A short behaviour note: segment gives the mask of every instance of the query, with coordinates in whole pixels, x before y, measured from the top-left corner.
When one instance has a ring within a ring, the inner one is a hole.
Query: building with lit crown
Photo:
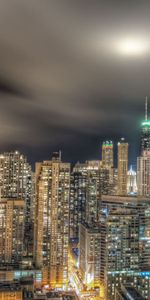
[[[130,195],[136,195],[137,193],[137,173],[132,169],[132,165],[130,169],[127,173],[127,194]]]
[[[114,163],[113,152],[113,142],[111,141],[104,141],[102,145],[102,162],[105,167],[113,167]]]
[[[143,154],[143,151],[150,151],[150,120],[148,120],[147,109],[147,98],[146,96],[145,107],[145,120],[141,123],[141,127],[140,144],[140,156],[144,155]]]

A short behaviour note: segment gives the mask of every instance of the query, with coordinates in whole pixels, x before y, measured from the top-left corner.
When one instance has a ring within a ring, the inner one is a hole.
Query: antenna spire
[[[147,121],[147,97],[146,95],[145,104],[145,121]]]

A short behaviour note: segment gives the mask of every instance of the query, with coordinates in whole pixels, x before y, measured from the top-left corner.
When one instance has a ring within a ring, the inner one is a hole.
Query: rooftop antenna
[[[147,121],[147,97],[146,95],[145,104],[145,121]]]

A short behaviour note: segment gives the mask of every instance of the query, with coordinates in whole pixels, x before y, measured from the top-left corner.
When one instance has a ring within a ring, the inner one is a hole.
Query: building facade
[[[79,242],[80,246],[79,265],[80,270],[82,275],[82,279],[84,283],[90,287],[93,287],[100,288],[100,259],[101,255],[100,251],[101,247],[101,240],[100,227],[97,225],[90,226],[87,224],[80,224]]]
[[[102,162],[105,167],[110,167],[111,169],[114,165],[114,161],[113,146],[113,142],[111,141],[104,141],[102,145]]]
[[[150,196],[150,151],[143,151],[143,155],[137,158],[137,181],[138,195],[143,196]]]
[[[102,235],[101,239],[103,240],[103,254],[101,257],[101,265],[104,266],[101,270],[101,279],[103,278],[105,287],[106,289],[105,298],[111,300],[115,300],[115,289],[120,287],[120,283],[129,284],[139,290],[139,291],[145,299],[149,299],[149,285],[147,282],[150,275],[150,255],[149,248],[150,226],[150,198],[136,197],[102,196],[101,205],[101,215],[100,220],[103,230],[101,231]],[[145,288],[143,288],[144,282],[145,284]]]
[[[128,143],[126,143],[124,138],[122,138],[118,144],[118,195],[123,196],[127,195],[127,181],[128,163]]]
[[[142,156],[144,151],[150,151],[150,120],[148,120],[147,107],[147,98],[146,96],[145,107],[145,120],[142,122],[141,127],[140,144],[140,156]]]
[[[50,161],[46,161],[36,164],[36,201],[35,210],[36,208],[35,216],[34,255],[35,263],[36,267],[41,268],[43,275],[43,283],[48,284],[52,287],[59,287],[66,286],[68,282],[68,259],[69,237],[69,205],[70,183],[70,164],[62,162],[59,156],[54,158]]]
[[[21,265],[23,253],[24,233],[24,218],[25,204],[24,200],[14,199],[9,199],[3,198],[5,199],[0,199],[0,265],[4,267],[5,266],[11,265],[15,268],[19,267]]]
[[[24,239],[24,254],[32,254],[33,246],[32,248],[33,240],[33,215],[32,211],[33,201],[34,190],[33,189],[32,178],[33,174],[30,166],[27,160],[26,156],[17,151],[13,152],[6,152],[0,155],[0,193],[2,198],[8,198],[21,199],[25,200],[25,205],[24,209],[25,216]]]

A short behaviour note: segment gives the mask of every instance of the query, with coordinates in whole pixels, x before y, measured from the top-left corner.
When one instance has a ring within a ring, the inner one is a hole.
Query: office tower
[[[129,195],[133,195],[137,194],[137,176],[136,172],[132,169],[132,165],[130,169],[127,173],[127,194]]]
[[[113,142],[111,141],[104,141],[102,145],[102,163],[103,167],[108,169],[109,171],[109,182],[112,186],[113,182],[113,173],[114,159],[113,146]]]
[[[24,235],[24,212],[25,204],[24,200],[1,198],[0,201],[0,265],[4,267],[4,266],[9,265],[14,265],[16,267],[18,267],[22,260],[23,251]]]
[[[109,167],[112,168],[114,164],[113,159],[113,142],[111,141],[104,141],[102,145],[102,163],[105,167]]]
[[[148,120],[147,111],[147,98],[146,96],[145,107],[145,119],[142,123],[141,125],[141,129],[140,146],[140,154],[142,157],[143,151],[145,151],[150,150],[150,120]]]
[[[70,238],[78,239],[79,237],[79,224],[85,221],[86,213],[86,198],[87,178],[87,163],[83,164],[77,163],[73,169],[71,176],[70,193]]]
[[[92,226],[87,225],[89,224],[80,224],[80,239],[79,237],[80,243],[79,267],[82,275],[82,279],[84,283],[88,285],[88,287],[94,288],[92,287],[100,288],[100,266],[101,260],[100,262],[101,254],[101,239],[100,228],[98,225]]]
[[[35,243],[34,248],[34,254],[35,264],[37,268],[42,268],[43,278],[43,284],[49,284],[51,288],[67,286],[68,281],[68,258],[69,236],[69,206],[70,184],[70,163],[63,163],[59,154],[54,154],[51,161],[46,161],[36,164],[36,170],[35,174],[36,180],[36,195],[35,232],[34,239]]]
[[[86,161],[86,163],[84,164],[77,163],[73,169],[71,177],[71,186],[70,209],[70,238],[79,238],[79,224],[83,222],[90,224],[92,224],[98,221],[99,208],[100,198],[101,194],[108,194],[109,190],[109,170],[102,165],[101,161]]]
[[[143,151],[143,155],[142,156],[137,158],[137,181],[138,195],[142,196],[150,196],[150,151]]]
[[[128,143],[126,143],[124,138],[121,138],[120,142],[118,142],[118,195],[123,196],[125,196],[127,193],[127,180],[128,162]]]
[[[13,152],[6,152],[0,155],[0,192],[2,198],[6,198],[25,199],[25,229],[24,242],[24,246],[26,253],[30,254],[31,251],[30,246],[32,242],[33,228],[33,223],[31,211],[32,207],[33,186],[32,185],[32,174],[31,167],[27,161],[26,157],[17,151]]]
[[[101,257],[101,265],[103,266],[101,269],[101,280],[103,280],[106,289],[105,298],[111,300],[115,300],[115,289],[120,287],[121,283],[133,285],[146,299],[149,299],[150,292],[148,282],[147,284],[147,279],[150,274],[150,255],[149,248],[150,226],[150,198],[134,197],[125,196],[127,197],[111,196],[102,196],[101,203],[100,225],[102,229],[101,232],[101,238],[103,241],[103,251]]]

